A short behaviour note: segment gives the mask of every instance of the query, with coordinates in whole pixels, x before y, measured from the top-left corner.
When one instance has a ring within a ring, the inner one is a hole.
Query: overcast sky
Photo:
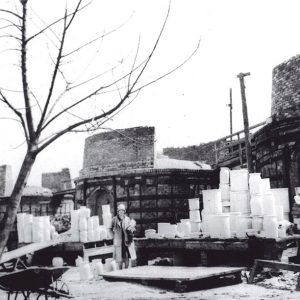
[[[229,111],[226,105],[229,101],[229,88],[233,88],[233,131],[242,130],[242,116],[239,83],[236,75],[241,72],[252,72],[246,80],[249,120],[251,125],[261,122],[271,115],[272,68],[291,57],[300,53],[300,1],[252,0],[248,1],[234,0],[205,1],[197,0],[172,0],[169,19],[158,49],[144,79],[149,80],[166,72],[182,62],[195,48],[201,38],[200,48],[191,60],[176,72],[142,91],[137,99],[112,120],[106,123],[105,127],[115,129],[139,126],[156,126],[156,149],[159,150],[165,147],[195,145],[213,140],[229,134]],[[95,74],[95,51],[108,66],[124,59],[135,51],[139,35],[141,39],[140,53],[141,57],[150,50],[160,29],[167,11],[169,0],[119,0],[101,1],[95,0],[93,4],[78,21],[76,32],[72,37],[74,44],[78,40],[85,42],[88,34],[95,36],[96,32],[108,31],[125,23],[117,32],[105,39],[85,57],[78,60],[82,67],[86,64],[85,73]],[[69,134],[56,142],[39,155],[28,184],[40,185],[42,172],[55,172],[69,166],[73,178],[77,177],[82,164],[84,141],[88,134]],[[13,166],[13,172],[16,177],[24,153],[24,146],[16,147],[22,143],[21,129],[11,121],[0,119],[0,164],[9,164]],[[64,1],[43,1],[33,0],[31,4],[36,14],[33,20],[40,27],[39,18],[48,23],[64,6]],[[8,63],[6,54],[2,52],[0,59],[0,87],[19,88],[14,86],[18,80],[11,75],[7,76],[5,69]],[[38,81],[40,76],[46,69],[40,68],[38,51],[32,53],[32,81]],[[6,111],[1,107],[3,117]]]

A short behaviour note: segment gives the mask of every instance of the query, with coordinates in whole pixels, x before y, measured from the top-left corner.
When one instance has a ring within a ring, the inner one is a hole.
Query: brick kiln
[[[188,208],[188,198],[201,197],[201,190],[217,187],[218,183],[218,172],[210,169],[208,165],[187,161],[180,161],[164,157],[156,158],[154,150],[155,136],[154,127],[138,127],[101,133],[87,138],[85,144],[83,168],[80,173],[80,177],[76,181],[76,202],[81,205],[86,205],[91,209],[92,215],[98,215],[102,223],[102,204],[111,204],[111,211],[114,212],[119,203],[125,203],[129,216],[137,220],[137,235],[143,234],[145,229],[157,229],[157,222],[176,222],[181,219],[189,217]]]

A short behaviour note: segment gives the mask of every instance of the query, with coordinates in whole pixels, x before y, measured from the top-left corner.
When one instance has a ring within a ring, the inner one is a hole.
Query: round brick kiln
[[[157,222],[176,222],[184,218],[188,218],[188,198],[201,197],[201,190],[209,188],[215,188],[218,184],[218,172],[210,169],[204,164],[187,161],[179,161],[166,158],[154,158],[154,127],[139,127],[112,132],[98,134],[87,139],[84,152],[84,165],[79,177],[76,181],[76,201],[81,205],[86,205],[91,208],[92,215],[98,215],[102,223],[102,204],[110,204],[114,214],[118,203],[125,203],[128,215],[137,221],[137,234],[142,235],[145,229],[151,228],[157,229]]]
[[[300,55],[297,55],[282,63],[277,66],[273,69],[272,88],[272,103],[271,114],[275,116],[280,119],[292,117],[300,115]]]

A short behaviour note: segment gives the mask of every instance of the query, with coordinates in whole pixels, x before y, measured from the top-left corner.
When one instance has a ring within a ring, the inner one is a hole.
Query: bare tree
[[[34,11],[30,5],[30,0],[20,0],[14,9],[0,8],[0,15],[1,31],[5,31],[0,38],[13,40],[7,45],[12,46],[6,51],[16,51],[19,58],[20,88],[13,91],[5,88],[0,84],[0,100],[14,115],[13,119],[21,125],[27,149],[4,216],[0,225],[0,259],[4,250],[17,213],[23,190],[38,154],[63,135],[70,132],[92,130],[100,128],[105,122],[118,113],[134,99],[142,89],[166,76],[179,68],[194,55],[198,48],[199,44],[189,57],[179,64],[164,73],[146,81],[141,80],[157,48],[165,28],[169,13],[169,8],[159,33],[151,49],[145,57],[140,58],[140,39],[125,72],[124,67],[120,68],[122,61],[98,74],[94,74],[81,81],[70,79],[70,64],[80,62],[73,57],[119,29],[115,28],[70,49],[70,38],[74,22],[92,2],[82,0],[74,0],[70,9],[66,7],[62,16],[47,24],[41,18],[42,26],[38,30],[32,26]],[[40,69],[40,73],[46,73],[50,78],[47,90],[44,97],[40,95],[39,90],[34,91],[34,83],[30,71],[30,58],[32,48],[37,47],[36,40],[40,40],[47,39],[52,71]],[[110,101],[108,106],[105,110],[101,106],[102,97],[107,100],[107,95],[113,95],[114,99]],[[96,102],[97,108],[89,114],[85,108]],[[111,75],[109,81],[107,74]]]

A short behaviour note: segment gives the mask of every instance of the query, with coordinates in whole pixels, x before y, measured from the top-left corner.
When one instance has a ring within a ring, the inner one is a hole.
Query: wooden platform
[[[135,243],[137,254],[137,261],[138,265],[146,265],[149,259],[157,257],[170,257],[179,261],[187,261],[189,265],[195,265],[200,263],[203,266],[218,264],[223,265],[227,263],[231,260],[231,263],[240,262],[236,265],[248,266],[252,266],[255,259],[266,259],[279,260],[283,251],[293,242],[298,245],[298,251],[297,256],[300,256],[300,235],[293,235],[285,238],[275,239],[252,237],[245,239],[225,239],[199,238],[195,239],[185,238],[163,239],[158,239],[136,238]]]
[[[187,267],[165,266],[140,266],[138,267],[110,272],[103,275],[103,278],[107,280],[124,281],[137,281],[142,283],[159,285],[161,287],[171,288],[178,292],[184,292],[190,289],[200,289],[207,288],[218,285],[224,285],[240,283],[241,281],[241,272],[246,268],[222,267]]]

